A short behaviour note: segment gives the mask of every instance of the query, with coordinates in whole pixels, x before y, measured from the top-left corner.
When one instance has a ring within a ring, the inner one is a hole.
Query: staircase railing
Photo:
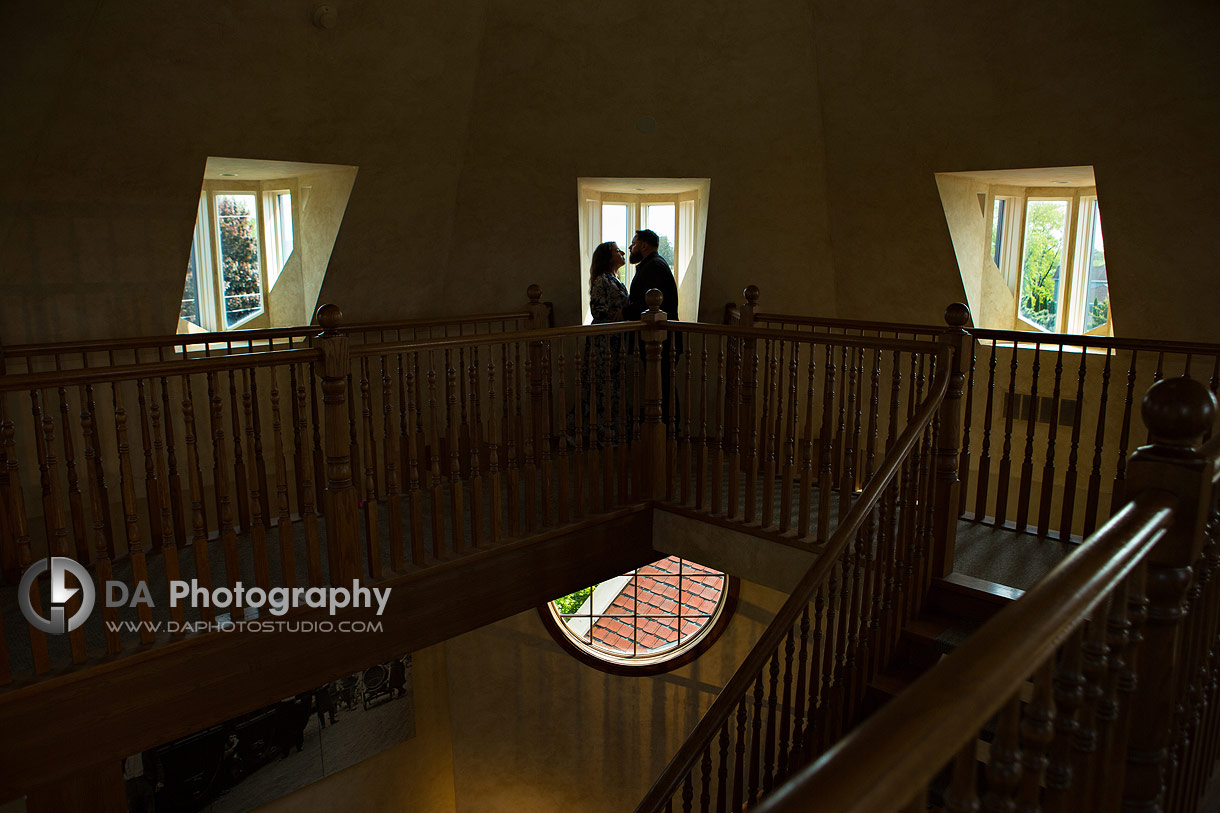
[[[770,812],[821,809],[841,811],[923,810],[935,803],[948,810],[1044,810],[1195,810],[1201,804],[1220,746],[1220,438],[1198,446],[1215,427],[1216,400],[1201,383],[1182,377],[1154,384],[1142,403],[1151,442],[1134,453],[1128,466],[1130,499],[1118,513],[1039,583],[817,761],[801,771],[757,809]],[[986,762],[984,788],[977,787],[979,760]],[[948,766],[947,782],[935,779]]]
[[[972,328],[963,356],[967,376],[958,469],[960,482],[959,505],[961,517],[1045,536],[1080,539],[1092,533],[1109,514],[1126,502],[1127,455],[1141,440],[1131,420],[1137,395],[1159,380],[1183,376],[1202,381],[1213,394],[1220,392],[1220,344],[1164,341]],[[930,325],[838,319],[762,312],[756,285],[745,289],[745,305],[734,310],[741,324],[801,331],[813,336],[846,335],[921,339],[939,335],[944,329]]]
[[[919,606],[932,574],[931,525],[936,486],[931,457],[937,447],[937,419],[954,377],[952,343],[944,342],[936,355],[926,396],[920,402],[822,548],[823,554],[806,574],[636,810],[642,811],[674,810],[676,801],[686,811],[697,801],[699,810],[738,810],[751,805],[839,738],[860,707],[864,687],[876,666],[886,660],[905,618]]]

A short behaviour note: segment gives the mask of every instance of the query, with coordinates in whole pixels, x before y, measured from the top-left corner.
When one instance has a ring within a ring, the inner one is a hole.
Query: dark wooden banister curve
[[[773,813],[810,810],[810,804],[839,813],[864,813],[900,809],[989,720],[1028,677],[1030,664],[1040,664],[1157,543],[1170,521],[1176,501],[1170,494],[1151,492],[1132,501],[1018,601],[1008,606],[973,636],[815,762],[798,772],[756,809]]]
[[[826,579],[847,546],[855,536],[893,478],[898,474],[903,462],[914,450],[926,428],[930,425],[947,392],[952,374],[951,352],[947,345],[939,345],[936,357],[936,372],[929,386],[929,392],[874,474],[828,541],[817,561],[800,580],[764,632],[636,809],[636,813],[651,813],[663,809],[665,804],[679,789],[683,778],[702,756],[705,745],[720,729],[795,622],[818,588]]]

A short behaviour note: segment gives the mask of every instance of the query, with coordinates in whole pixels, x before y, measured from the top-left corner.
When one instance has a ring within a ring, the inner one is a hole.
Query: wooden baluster
[[[852,423],[858,423],[857,388],[859,370],[857,365],[855,347],[850,351],[850,366],[845,365],[844,371],[847,375],[845,383],[845,397],[846,431],[840,431],[839,437],[845,446],[841,459],[841,477],[838,481],[839,493],[838,519],[840,523],[850,508],[851,499],[855,489],[856,474],[855,469],[856,450],[855,445],[858,439],[858,429]],[[844,420],[842,412],[840,420]]]
[[[963,342],[969,347],[970,357],[963,421],[961,446],[957,470],[960,483],[958,515],[962,516],[966,515],[968,504],[967,496],[970,478],[971,436],[973,417],[975,373],[977,358],[976,341],[973,336],[967,336]]]
[[[747,451],[749,456],[747,462],[744,519],[746,523],[756,522],[758,515],[758,497],[756,490],[763,461],[759,457],[765,457],[765,448],[760,448],[760,443],[765,443],[766,437],[765,429],[768,410],[770,388],[767,376],[771,369],[771,339],[766,339],[764,346],[762,394],[761,420],[764,430],[760,433],[758,420],[751,419],[748,426]],[[757,382],[759,360],[756,352],[752,362],[751,378]]]
[[[100,427],[95,417],[92,426],[91,446],[95,452],[92,469],[88,474],[97,482],[102,509],[103,525],[109,559],[113,559],[115,555],[113,522],[108,490],[105,477],[105,469],[101,456]],[[86,409],[92,416],[97,416],[93,387],[91,383],[85,385],[85,402],[82,406],[82,412]],[[82,353],[82,366],[88,367],[87,354]]]
[[[477,354],[477,348],[472,348],[470,364],[466,372],[468,383],[467,389],[470,402],[468,413],[473,424],[470,431],[470,468],[469,473],[470,495],[470,525],[472,532],[472,543],[475,548],[481,547],[485,542],[484,522],[483,513],[484,509],[480,454],[482,435],[478,409],[479,397],[479,382]]]
[[[257,479],[257,487],[264,524],[268,523],[271,516],[270,484],[267,472],[267,464],[263,453],[261,412],[262,404],[258,390],[258,368],[250,368],[248,372],[249,390],[251,403],[250,422],[247,428],[248,438],[252,439],[252,459]]]
[[[558,523],[565,526],[571,519],[571,475],[569,434],[567,430],[567,417],[569,413],[566,384],[566,359],[561,339],[558,356],[558,380],[557,384],[559,392],[561,427],[557,435],[557,446],[558,450],[556,476],[558,488]],[[621,387],[626,390],[626,380],[621,378]],[[622,476],[626,476],[626,466],[622,466]],[[622,444],[625,450],[627,445],[625,436]]]
[[[725,387],[725,345],[720,337],[716,336],[716,404],[715,411],[716,429],[715,436],[708,438],[708,444],[711,454],[711,514],[719,517],[724,509],[722,489],[725,484],[725,399],[727,395]]]
[[[704,334],[701,341],[700,360],[700,403],[699,414],[700,438],[695,450],[694,503],[695,510],[704,511],[708,504],[705,495],[707,484],[706,470],[711,442],[708,420],[708,402],[710,395],[708,388],[708,346],[709,336]],[[688,386],[687,402],[689,414],[693,407],[690,399]],[[688,439],[690,435],[689,421],[688,417]],[[690,378],[688,360],[688,383]],[[688,359],[690,351],[688,342]],[[693,341],[693,333],[690,341]]]
[[[807,694],[810,680],[808,647],[810,626],[809,608],[806,604],[802,609],[801,619],[799,623],[799,647],[796,660],[797,666],[796,684],[793,699],[795,706],[791,712],[793,723],[791,738],[791,749],[787,765],[788,774],[794,773],[806,764],[805,740],[807,715],[809,711],[807,703]]]
[[[812,501],[812,489],[815,477],[814,470],[814,454],[813,419],[815,396],[816,358],[816,343],[809,345],[809,359],[807,369],[806,398],[803,432],[801,463],[801,477],[798,515],[797,538],[807,542],[810,533]]]
[[[490,539],[493,544],[503,539],[503,496],[499,457],[499,443],[500,435],[497,417],[495,384],[496,370],[493,353],[489,352],[487,369],[488,379],[488,428],[487,432],[488,452],[488,474],[490,498]],[[578,506],[580,502],[580,494],[578,489],[577,498]]]
[[[826,667],[825,658],[826,628],[823,623],[825,609],[827,604],[826,597],[828,591],[826,586],[820,586],[814,596],[813,640],[810,655],[810,678],[808,683],[806,704],[808,721],[802,744],[803,759],[806,763],[811,762],[822,752],[819,745],[822,739],[825,727],[824,710],[824,696],[821,691],[823,675]]]
[[[208,549],[207,521],[204,506],[202,474],[199,459],[192,388],[189,374],[183,374],[182,381],[184,441],[186,445],[186,460],[192,520],[192,533],[191,546],[195,568],[195,575],[198,583],[210,592],[212,587]],[[203,620],[210,623],[214,620],[214,611],[210,604],[199,609]],[[118,646],[116,634],[114,652]],[[82,415],[82,425],[86,416]]]
[[[1134,388],[1136,376],[1136,361],[1137,351],[1133,350],[1127,377],[1127,385],[1124,405],[1124,409],[1117,461],[1115,481],[1112,489],[1111,512],[1115,512],[1125,504],[1127,451],[1130,437],[1132,404],[1134,396]]]
[[[716,808],[717,813],[727,813],[728,771],[729,725],[727,719],[722,725],[719,733],[718,746]]]
[[[429,351],[427,376],[428,386],[428,435],[429,483],[431,498],[432,554],[437,560],[445,557],[445,541],[443,491],[443,484],[440,460],[441,456],[438,423],[438,405],[435,364],[433,352]]]
[[[1068,464],[1064,479],[1062,512],[1060,522],[1060,540],[1067,541],[1071,539],[1076,497],[1078,453],[1084,407],[1084,386],[1087,368],[1086,362],[1088,357],[1087,348],[1082,347],[1074,412]]]
[[[662,384],[668,399],[663,417],[666,425],[666,447],[665,451],[666,477],[665,498],[672,501],[676,498],[676,481],[677,449],[679,429],[679,405],[677,395],[678,377],[677,370],[678,348],[671,335],[668,342],[663,345],[662,353],[668,347],[668,358],[662,361],[668,365],[669,374]]]
[[[1048,763],[1047,753],[1055,734],[1054,728],[1055,710],[1053,691],[1054,662],[1052,657],[1035,671],[1033,679],[1033,692],[1030,702],[1026,704],[1020,725],[1020,767],[1015,810],[1019,813],[1035,813],[1040,810],[1041,787]]]
[[[323,414],[319,406],[318,395],[321,383],[321,378],[315,374],[315,362],[309,362],[309,379],[310,408],[312,416],[312,462],[314,481],[317,492],[323,496],[317,502],[317,513],[324,516],[327,512],[327,496],[324,490],[326,482],[325,456],[321,439],[325,424]]]
[[[280,395],[275,367],[269,367],[268,372],[270,379],[270,397],[272,413],[272,427],[274,450],[274,469],[277,516],[277,538],[280,555],[281,581],[284,587],[291,588],[296,586],[295,546],[293,537],[288,482],[288,474],[284,449],[280,403]]]
[[[975,521],[983,521],[987,514],[987,502],[991,460],[990,452],[997,356],[997,340],[992,338],[990,358],[988,368],[987,394],[985,402],[983,436],[979,459],[974,515]]]
[[[163,375],[160,380],[161,387],[162,413],[165,417],[164,428],[167,472],[166,473],[175,540],[180,547],[186,543],[186,513],[183,501],[183,489],[181,476],[178,467],[176,440],[174,430],[174,422],[172,418],[169,378]]]
[[[950,782],[944,793],[943,808],[946,813],[976,813],[979,809],[979,801],[976,787],[977,779],[976,741],[972,738],[958,753],[954,760]]]
[[[532,352],[526,352],[524,362],[524,381],[528,382],[529,392],[523,390],[519,392],[518,407],[523,403],[524,416],[519,423],[522,429],[522,439],[521,450],[523,458],[521,473],[525,505],[524,528],[527,533],[534,533],[537,528],[537,470],[535,453],[534,412],[539,406],[534,397],[535,378],[533,369],[534,361]]]
[[[835,395],[834,389],[836,368],[834,363],[833,348],[827,344],[825,352],[821,438],[821,445],[819,459],[819,479],[818,483],[819,495],[817,544],[824,545],[829,538],[829,528],[833,471],[832,458],[834,447],[831,422]]]
[[[245,430],[248,454],[253,470],[249,503],[250,519],[248,529],[251,534],[251,542],[255,580],[258,586],[265,590],[270,588],[270,572],[266,538],[266,527],[269,517],[264,511],[263,473],[265,468],[261,453],[261,432],[255,432],[254,425],[258,413],[252,406],[251,380],[257,371],[253,369],[242,370],[245,387],[244,400]]]
[[[554,407],[551,380],[551,346],[549,342],[538,348],[540,355],[538,384],[542,398],[536,402],[535,423],[538,428],[536,433],[541,463],[541,504],[542,528],[554,527],[556,514],[554,502],[554,466],[552,455],[554,433],[553,426]]]
[[[1055,707],[1055,737],[1051,745],[1046,775],[1046,785],[1044,805],[1048,811],[1072,811],[1070,792],[1074,780],[1071,756],[1071,749],[1081,727],[1076,717],[1084,699],[1085,676],[1082,672],[1083,627],[1078,627],[1070,636],[1066,644],[1061,648],[1053,682]]]
[[[312,478],[312,465],[303,454],[296,468],[296,477],[299,490],[300,512],[305,538],[309,585],[315,587],[322,585],[321,559],[315,502],[316,486]],[[297,409],[296,410],[303,444],[307,418],[306,393],[304,383],[307,379],[303,370],[295,389]]]
[[[1112,353],[1108,348],[1102,375],[1102,387],[1098,405],[1095,445],[1091,473],[1089,479],[1085,510],[1083,534],[1086,538],[1095,531],[1098,510],[1101,476],[1102,453],[1104,442]],[[1136,351],[1132,351],[1131,375],[1134,375]]]
[[[727,505],[726,517],[731,520],[736,519],[738,515],[741,466],[740,449],[742,410],[742,400],[734,395],[743,393],[743,360],[739,349],[738,357],[734,365],[734,375],[732,383],[732,391],[729,395],[729,426],[730,424],[727,470],[728,474]],[[738,348],[742,347],[739,341]]]
[[[149,531],[160,538],[163,562],[168,592],[173,582],[180,580],[180,566],[178,546],[176,542],[165,461],[162,455],[164,444],[162,428],[161,407],[155,397],[151,398],[150,419],[153,447],[155,454],[156,475],[155,480],[159,508],[158,525]],[[171,605],[170,611],[172,620],[178,624],[180,629],[185,619],[184,608],[181,604]],[[171,423],[170,416],[166,415],[165,426]],[[153,388],[153,382],[150,378],[149,383],[150,393]]]
[[[214,474],[213,484],[218,507],[218,528],[224,556],[227,586],[232,589],[237,582],[241,580],[240,565],[236,534],[232,522],[232,508],[229,494],[228,465],[226,454],[226,442],[224,433],[223,402],[215,381],[216,373],[208,372],[210,403],[210,426],[213,432]]]
[[[895,519],[895,504],[898,484],[895,478],[884,490],[878,505],[878,556],[880,560],[878,583],[881,594],[879,629],[875,639],[876,658],[881,665],[889,662],[892,643],[896,639],[894,611],[896,545],[894,529]]]
[[[711,747],[709,742],[704,748],[700,764],[701,777],[700,810],[705,812],[710,810],[711,802],[711,776],[712,768]]]
[[[154,461],[144,380],[136,378],[137,399],[144,466],[144,486],[150,543],[150,548],[154,553],[161,547],[160,531],[160,513],[159,494],[156,482],[156,471]]]
[[[734,767],[732,789],[732,799],[731,810],[738,811],[743,810],[745,782],[746,723],[747,719],[746,698],[744,695],[738,702],[736,718],[736,730],[734,754]]]
[[[855,586],[854,625],[852,653],[849,657],[849,671],[853,678],[848,687],[848,721],[857,720],[857,713],[864,699],[864,694],[872,673],[870,632],[875,622],[873,614],[874,598],[874,585],[876,565],[874,551],[875,509],[870,512],[857,538],[857,569],[859,576]]]
[[[588,344],[580,363],[576,365],[576,402],[574,406],[574,460],[575,464],[573,488],[574,492],[574,519],[580,520],[586,513],[585,493],[587,461],[585,447],[585,427],[583,423],[584,402],[589,398],[591,375]],[[589,439],[591,444],[594,435],[590,434]]]
[[[601,466],[602,504],[604,510],[610,510],[614,504],[614,490],[615,478],[613,470],[614,457],[613,416],[613,369],[611,365],[611,354],[609,346],[609,337],[604,337],[607,344],[601,356],[602,369],[596,372],[602,380],[601,431],[599,435],[601,442],[598,458]],[[675,478],[672,468],[676,459],[676,440],[672,439],[676,431],[676,421],[672,429],[669,445],[673,451],[666,458],[671,469],[668,481],[671,489]]]
[[[62,443],[67,479],[69,509],[72,523],[74,546],[77,561],[87,565],[90,561],[89,537],[86,528],[82,495],[79,487],[66,388],[61,386],[58,388]]]
[[[1086,623],[1081,649],[1081,674],[1084,680],[1082,688],[1082,705],[1077,714],[1077,727],[1073,740],[1074,779],[1071,794],[1074,809],[1081,809],[1097,798],[1098,762],[1098,708],[1103,698],[1108,662],[1108,651],[1104,619],[1108,617],[1110,600],[1106,598],[1094,611],[1093,618]]]
[[[749,775],[746,799],[746,805],[752,807],[759,798],[760,784],[760,769],[762,753],[762,745],[761,734],[762,730],[763,686],[763,677],[760,672],[755,682],[753,697],[754,708],[750,746]]]
[[[4,451],[9,484],[7,512],[16,544],[18,568],[23,576],[33,563],[24,497],[14,443],[15,427],[7,412],[8,393],[0,392],[0,437]],[[27,624],[27,628],[34,670],[37,675],[45,674],[51,668],[45,633]],[[41,593],[36,583],[31,586],[28,596],[31,606],[38,615],[43,616]],[[99,579],[106,568],[108,579],[109,555],[102,556],[103,551],[97,555]],[[91,487],[98,488],[97,478],[91,478]]]
[[[790,737],[792,730],[792,719],[793,661],[795,650],[795,637],[793,628],[789,628],[784,645],[784,663],[782,687],[782,698],[779,708],[782,717],[779,721],[778,760],[776,776],[777,782],[782,782],[789,773]]]
[[[784,425],[784,444],[780,504],[779,531],[786,534],[792,527],[793,497],[796,457],[797,429],[797,382],[799,374],[799,344],[793,341],[788,374],[788,406],[787,419]]]
[[[372,411],[369,360],[367,356],[360,359],[360,374],[358,386],[360,396],[361,438],[363,449],[363,498],[359,506],[363,509],[367,565],[367,573],[374,579],[380,578],[382,573],[379,516],[376,481],[376,471],[377,463],[375,450]]]
[[[821,681],[818,731],[819,743],[815,755],[823,752],[834,743],[834,722],[832,718],[833,709],[831,700],[837,666],[838,622],[840,593],[838,587],[841,561],[836,561],[831,567],[826,586],[825,634],[819,672]]]
[[[837,418],[834,439],[832,468],[832,483],[841,484],[845,453],[845,421],[847,409],[846,401],[849,390],[848,348],[845,344],[840,346],[840,352],[839,367],[842,372],[842,383],[837,399]]]
[[[697,475],[694,485],[691,472],[692,456],[691,416],[694,403],[691,396],[692,372],[692,360],[691,345],[695,339],[693,335],[688,338],[683,353],[683,364],[685,368],[683,400],[686,404],[684,430],[678,439],[678,457],[677,466],[679,474],[678,499],[683,506],[692,504],[691,491],[693,484],[696,490],[696,502],[701,501],[700,487],[702,480],[701,473]],[[706,358],[704,358],[703,375],[706,376]],[[701,394],[700,401],[702,410],[704,401]]]
[[[121,384],[116,383],[113,388],[116,407],[115,414],[116,440],[119,459],[122,494],[129,559],[131,563],[133,589],[149,582],[144,550],[141,542],[135,490],[127,434],[127,415],[123,400]],[[154,640],[151,609],[147,604],[141,603],[136,611],[140,622],[140,640],[142,644],[151,644]],[[84,658],[83,636],[79,645],[81,660],[76,660],[76,646],[74,642],[74,661],[81,662]]]
[[[891,369],[889,417],[886,448],[887,452],[893,445],[903,428],[899,423],[900,407],[901,403],[902,379],[901,355],[899,351],[895,350],[892,357]]]
[[[307,427],[303,382],[298,380],[298,365],[293,364],[289,366],[289,399],[291,407],[291,421],[293,440],[293,452],[292,456],[294,491],[298,512],[303,512],[304,497],[303,492],[304,480],[309,476],[306,472],[305,434]]]
[[[357,504],[371,498],[371,494],[367,490],[364,476],[358,476],[358,467],[362,465],[363,458],[361,452],[359,439],[360,431],[356,416],[357,391],[358,383],[354,382],[352,372],[348,371],[345,376],[345,384],[348,439],[348,451],[353,473],[353,486],[356,493]]]
[[[387,367],[387,358],[383,355],[381,359],[383,434],[385,469],[385,490],[388,518],[388,543],[390,550],[390,567],[395,572],[402,572],[404,568],[399,466],[402,458],[401,451],[398,445],[400,433],[395,431],[394,420],[396,409],[393,390]],[[477,444],[472,443],[472,449],[477,450]]]
[[[518,447],[516,440],[521,428],[520,405],[515,387],[516,377],[514,360],[511,354],[506,354],[504,364],[505,388],[505,422],[506,454],[508,474],[508,523],[510,536],[517,537],[522,533],[520,513],[521,485],[518,464]],[[517,419],[513,418],[514,404],[517,411]]]
[[[630,450],[630,430],[628,422],[628,408],[627,391],[628,387],[627,362],[628,353],[623,350],[627,345],[627,336],[619,336],[620,347],[614,354],[618,359],[619,398],[618,403],[618,436],[616,466],[618,477],[619,500],[622,505],[632,502],[630,476],[632,461]]]
[[[997,483],[997,498],[995,510],[995,526],[1004,527],[1007,516],[1009,491],[1011,476],[1012,429],[1017,408],[1016,389],[1016,375],[1018,367],[1018,351],[1017,342],[1015,339],[1012,344],[1010,367],[1010,380],[1008,389],[1003,448]]]
[[[92,523],[92,534],[97,592],[104,596],[105,584],[113,578],[113,568],[105,524],[105,513],[102,506],[103,493],[98,478],[87,475]],[[88,409],[89,402],[82,391],[82,410],[80,416],[84,458],[86,462],[86,472],[90,471],[99,455],[93,445],[94,439],[98,436],[93,414]],[[107,653],[112,655],[119,652],[121,644],[117,623],[117,609],[106,606],[103,599],[102,606],[103,632],[106,643]],[[12,510],[13,516],[24,526],[24,510],[21,504],[21,515],[16,517],[16,510]],[[35,656],[35,671],[40,673],[37,650]],[[9,451],[9,463],[14,467],[16,462]],[[42,643],[42,652],[45,657],[45,639],[40,639]],[[13,531],[18,532],[21,528],[15,527]],[[35,609],[40,610],[40,605],[36,604]],[[38,599],[36,593],[32,598]],[[0,398],[1,406],[4,398]]]
[[[468,548],[465,520],[464,492],[461,474],[460,447],[461,422],[457,378],[457,372],[451,361],[450,350],[445,351],[446,376],[446,390],[448,405],[446,434],[449,441],[450,465],[450,518],[453,531],[453,545],[455,552],[463,552]],[[533,512],[527,497],[527,507],[532,518]],[[527,438],[531,431],[527,423]],[[533,481],[532,474],[528,481],[531,485]],[[527,451],[527,466],[529,460]]]
[[[407,493],[410,530],[411,563],[418,567],[425,565],[426,557],[423,524],[423,498],[421,489],[420,450],[420,433],[416,429],[420,420],[419,396],[417,384],[418,380],[418,353],[413,353],[405,367],[406,431],[407,458]]]
[[[838,628],[835,634],[835,666],[833,672],[833,713],[830,729],[833,742],[838,740],[844,732],[846,712],[846,687],[848,680],[848,660],[851,643],[849,639],[852,628],[852,616],[854,601],[853,583],[859,580],[856,574],[856,553],[851,542],[845,548],[840,561],[841,584],[838,607]]]
[[[601,486],[601,447],[604,442],[602,435],[602,422],[600,415],[602,404],[600,389],[603,384],[602,371],[598,369],[596,351],[586,348],[586,359],[585,368],[588,374],[588,388],[586,397],[589,405],[588,420],[588,464],[587,469],[589,484],[589,510],[593,513],[599,513],[605,508],[602,500],[604,493]]]
[[[242,447],[242,431],[240,425],[235,371],[231,369],[229,373],[229,399],[233,445],[235,481],[235,492],[239,525],[242,530],[249,530],[251,522],[250,511],[248,474],[244,459]],[[232,347],[229,342],[227,350],[231,355]],[[223,422],[223,413],[219,417]],[[248,392],[247,394],[247,410],[248,408]]]
[[[772,790],[775,785],[777,720],[779,668],[779,650],[773,653],[769,662],[769,681],[767,697],[767,720],[763,743],[764,747],[762,782],[762,791],[764,795]]]
[[[1021,469],[1016,522],[1016,528],[1018,532],[1024,531],[1028,525],[1028,521],[1031,497],[1034,439],[1038,408],[1038,392],[1041,343],[1035,343],[1032,367],[1032,380],[1028,411],[1026,417],[1026,441]]]
[[[49,556],[72,558],[64,516],[64,504],[54,441],[54,423],[50,410],[43,411],[40,407],[38,389],[33,389],[30,393],[34,416],[33,430],[36,435],[40,469],[43,475],[45,521],[48,529],[47,548]],[[86,658],[84,631],[79,627],[69,633],[70,646],[73,663],[82,664]],[[65,617],[70,619],[81,606],[79,595],[74,595],[66,607]],[[65,424],[64,432],[69,428]]]
[[[1055,475],[1055,446],[1059,422],[1061,389],[1061,380],[1063,368],[1063,343],[1058,345],[1054,372],[1051,419],[1048,427],[1047,450],[1042,477],[1042,486],[1039,505],[1038,536],[1048,535]],[[1064,502],[1070,501],[1071,497],[1069,492],[1064,491]],[[1085,348],[1081,347],[1081,355],[1085,356]],[[1061,534],[1061,538],[1068,538]]]
[[[1013,797],[1021,780],[1022,766],[1019,743],[1021,703],[1019,694],[1009,699],[999,713],[995,738],[991,745],[989,761],[986,770],[987,788],[982,801],[983,811],[1011,811],[1015,809]]]
[[[691,813],[693,801],[693,782],[691,773],[687,773],[683,780],[682,799],[682,809],[683,813]]]

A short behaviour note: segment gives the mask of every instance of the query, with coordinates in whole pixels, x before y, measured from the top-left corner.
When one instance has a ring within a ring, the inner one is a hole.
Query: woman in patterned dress
[[[615,439],[618,420],[620,391],[619,372],[621,336],[615,334],[610,336],[598,335],[586,347],[582,393],[582,418],[587,431],[589,427],[589,397],[592,391],[597,397],[598,435],[599,446]],[[628,289],[615,273],[625,265],[625,253],[612,241],[600,244],[593,253],[590,271],[590,305],[593,325],[622,321],[622,308],[628,301]],[[606,391],[605,382],[608,378],[611,383],[609,395],[611,404],[610,413],[606,413]]]

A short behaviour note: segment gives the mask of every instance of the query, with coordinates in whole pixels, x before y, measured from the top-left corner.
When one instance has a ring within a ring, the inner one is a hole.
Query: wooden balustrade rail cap
[[[105,367],[91,367],[0,376],[0,392],[20,391],[83,384],[91,384],[200,373],[276,366],[286,364],[315,362],[321,360],[323,354],[319,349],[301,348],[300,349],[247,353],[169,361],[156,361]]]
[[[899,809],[956,754],[1011,697],[1039,664],[1043,663],[1114,587],[1131,572],[1169,527],[1177,500],[1166,492],[1147,492],[1131,502],[1024,595],[1022,599],[1007,606],[974,635],[811,765],[801,771],[757,809],[769,813],[805,811],[815,799],[819,809],[856,813]]]

